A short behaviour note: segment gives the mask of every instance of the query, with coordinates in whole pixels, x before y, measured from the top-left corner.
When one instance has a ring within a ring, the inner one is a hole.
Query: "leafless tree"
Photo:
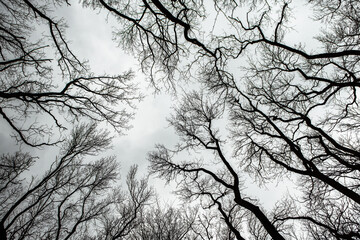
[[[148,179],[144,178],[140,180],[136,180],[137,167],[135,166],[130,169],[128,174],[126,183],[128,188],[127,193],[120,191],[115,191],[111,196],[111,204],[108,205],[109,211],[105,212],[101,217],[97,226],[95,227],[97,234],[90,239],[104,239],[108,240],[123,239],[127,239],[138,231],[139,225],[144,221],[144,217],[143,217],[145,210],[149,208],[154,193],[153,189],[148,186]]]
[[[224,222],[219,219],[218,212],[210,210],[204,211],[196,206],[190,206],[187,204],[183,204],[176,206],[169,206],[158,202],[150,205],[143,211],[137,225],[132,232],[132,233],[125,237],[125,239],[158,240],[165,240],[170,239],[183,240],[187,239],[196,240],[216,240],[235,239]]]
[[[186,96],[182,105],[179,106],[174,116],[169,120],[171,125],[175,127],[178,135],[182,137],[183,144],[181,144],[174,150],[168,149],[162,145],[158,146],[156,151],[150,153],[149,158],[152,172],[159,175],[169,181],[173,180],[179,175],[183,176],[180,189],[179,194],[187,199],[201,197],[205,203],[204,209],[214,205],[219,211],[226,224],[236,239],[244,239],[239,230],[241,227],[239,222],[246,220],[248,216],[253,215],[258,219],[271,236],[276,239],[285,239],[280,235],[280,230],[273,224],[273,220],[269,218],[264,210],[259,208],[257,202],[246,196],[242,188],[242,180],[233,159],[229,158],[226,154],[222,146],[224,141],[220,139],[219,132],[214,125],[216,120],[221,116],[222,110],[222,103],[212,103],[206,100],[202,94],[193,93]],[[174,155],[183,151],[189,151],[189,156],[196,156],[196,151],[202,148],[209,152],[208,161],[203,161],[195,157],[179,163],[174,162]],[[247,210],[244,213],[240,208]]]
[[[117,35],[124,45],[138,56],[142,62],[143,70],[148,73],[155,85],[164,80],[174,88],[183,79],[193,79],[205,89],[206,97],[199,93],[187,94],[183,104],[178,107],[170,122],[184,139],[178,149],[171,150],[161,145],[150,156],[153,171],[169,180],[183,176],[181,193],[186,196],[200,195],[206,198],[228,217],[228,226],[235,233],[239,227],[231,216],[229,202],[240,208],[234,211],[255,224],[248,233],[262,239],[302,238],[292,227],[293,223],[300,224],[306,231],[304,238],[321,239],[325,236],[331,239],[360,239],[359,206],[360,202],[359,177],[359,103],[358,99],[359,77],[359,44],[360,8],[359,1],[349,0],[341,1],[309,0],[307,5],[313,12],[314,24],[326,24],[326,28],[311,43],[316,49],[310,50],[300,43],[294,44],[286,37],[291,30],[287,25],[292,16],[293,3],[286,1],[220,1],[214,0],[211,4],[200,1],[183,0],[175,1],[161,1],[157,0],[127,1],[85,0],[83,5],[107,10],[118,19],[120,26]],[[287,178],[294,179],[302,193],[299,199],[290,198],[273,212],[266,211],[255,201],[244,194],[239,174],[245,171],[263,185],[272,179],[283,181]],[[212,153],[219,168],[213,168],[209,160],[194,159],[181,163],[175,162],[173,155],[184,150],[195,152],[202,149]],[[228,116],[227,120],[232,132],[221,139],[222,131],[213,125],[220,116]],[[243,67],[239,70],[234,70],[234,65]],[[232,154],[227,153],[224,149],[232,149]]]
[[[129,72],[116,76],[95,76],[90,70],[86,63],[79,60],[67,41],[65,36],[66,24],[64,20],[53,17],[52,12],[59,7],[70,6],[69,1],[53,0],[40,2],[28,0],[0,0],[0,7],[0,109],[0,114],[2,118],[12,129],[17,140],[31,146],[54,145],[62,140],[53,132],[58,129],[60,133],[68,127],[67,121],[71,123],[82,118],[97,122],[106,121],[119,132],[128,127],[127,123],[132,114],[125,106],[133,106],[132,102],[140,97],[136,92],[136,86],[130,82],[134,73]],[[44,29],[48,29],[45,36],[35,33]],[[123,109],[118,108],[121,102]]]
[[[194,224],[197,214],[195,211],[187,208],[175,207],[168,207],[164,206],[159,203],[155,203],[143,213],[138,224],[131,235],[125,239],[131,239],[154,240],[177,239],[179,240],[184,239],[188,239],[191,235],[192,231],[191,230]]]
[[[128,191],[121,191],[117,181],[119,175],[118,170],[118,164],[113,157],[105,157],[92,161],[86,158],[97,155],[109,146],[110,140],[108,132],[96,130],[96,125],[81,125],[75,129],[64,144],[60,154],[47,172],[40,178],[27,178],[23,174],[36,160],[27,154],[19,153],[12,155],[2,155],[1,160],[0,204],[1,212],[1,239],[83,239],[98,236],[97,239],[119,239],[118,234],[126,235],[131,231],[133,222],[140,216],[141,209],[146,205],[152,194],[152,190],[148,188],[146,179],[136,181],[136,166],[131,169],[127,178]]]

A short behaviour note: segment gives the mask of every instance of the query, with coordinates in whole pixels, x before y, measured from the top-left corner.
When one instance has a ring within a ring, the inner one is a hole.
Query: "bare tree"
[[[121,25],[117,37],[127,49],[131,50],[140,58],[143,70],[148,73],[156,88],[161,81],[176,89],[180,79],[194,79],[205,91],[187,94],[170,121],[182,139],[182,143],[173,151],[161,145],[149,155],[153,172],[169,180],[182,177],[179,193],[187,199],[202,198],[205,209],[216,206],[229,231],[228,237],[268,239],[302,238],[294,225],[306,230],[305,238],[360,239],[359,140],[358,134],[359,124],[358,94],[359,82],[359,18],[360,6],[358,1],[350,0],[341,1],[311,0],[307,1],[314,12],[314,19],[319,24],[327,20],[327,28],[317,38],[317,49],[311,52],[301,44],[293,45],[287,38],[292,3],[285,1],[214,1],[210,4],[190,0],[168,1],[151,0],[133,1],[84,0],[83,5],[104,9],[116,17]],[[79,61],[65,40],[63,23],[49,15],[49,4],[36,4],[29,1],[3,1],[0,24],[1,42],[1,99],[0,114],[13,130],[20,141],[32,146],[50,145],[59,142],[51,139],[51,125],[37,123],[32,116],[47,116],[60,131],[66,127],[63,122],[85,117],[97,122],[105,120],[118,130],[124,128],[129,115],[126,111],[117,111],[113,104],[123,101],[127,103],[136,98],[133,86],[128,82],[131,73],[116,77],[91,75],[84,63]],[[54,199],[60,204],[57,210],[57,226],[46,231],[60,238],[64,226],[67,236],[72,236],[78,228],[84,227],[79,233],[86,234],[87,225],[81,221],[106,215],[100,198],[96,200],[85,196],[89,184],[79,184],[74,188],[63,188],[61,179],[70,183],[74,180],[86,183],[92,179],[74,169],[67,174],[51,175],[61,165],[62,157],[71,157],[64,152],[48,173],[49,180],[34,182],[24,194],[17,186],[22,184],[18,177],[36,160],[29,154],[2,155],[1,191],[9,192],[3,198],[2,234],[11,229],[11,238],[27,237],[35,227],[45,229],[38,220],[50,216],[48,210]],[[298,199],[290,197],[272,211],[264,210],[257,201],[247,196],[242,187],[241,173],[248,174],[263,185],[273,179],[281,181],[287,178],[294,179],[302,194]],[[139,189],[130,193],[138,197],[129,208],[119,206],[124,217],[120,220],[94,220],[107,228],[98,235],[118,239],[135,227],[134,209],[142,209],[150,194],[141,182]],[[53,54],[44,51],[45,41],[30,42],[29,34],[36,23],[47,24],[49,37],[45,40],[53,44]],[[192,152],[194,157],[200,151],[213,162],[194,158],[178,163],[173,156],[185,150]],[[63,83],[58,88],[51,74],[51,55],[56,56]],[[232,131],[228,134],[216,126],[216,121],[226,116]],[[84,198],[66,206],[68,197],[73,191],[85,193]],[[62,211],[62,206],[83,213],[80,218],[72,218]],[[79,206],[88,202],[92,206],[88,216]],[[113,159],[103,159],[104,165],[111,169]],[[212,28],[208,31],[208,16],[217,16],[211,22]],[[222,32],[216,30],[224,26],[221,20],[229,24]],[[69,113],[69,118],[59,118],[62,112]],[[68,4],[67,1],[49,1],[55,4]],[[250,224],[243,235],[244,221]],[[239,70],[233,70],[234,64],[244,66]],[[74,172],[78,173],[74,178],[68,179]],[[32,235],[39,238],[51,235]],[[114,194],[113,199],[119,199],[119,195]]]
[[[101,217],[98,224],[95,228],[97,233],[92,239],[104,239],[108,240],[122,239],[126,239],[137,231],[144,218],[143,215],[147,207],[151,204],[150,202],[154,194],[153,189],[148,186],[148,179],[144,178],[140,180],[136,180],[137,167],[133,165],[128,174],[126,183],[128,188],[126,193],[122,191],[114,191],[110,198],[112,203],[108,205],[109,211],[105,212]]]
[[[358,139],[359,121],[358,99],[359,77],[359,1],[349,0],[343,1],[309,0],[308,5],[313,12],[314,23],[320,25],[326,22],[326,29],[311,43],[316,49],[308,50],[302,43],[294,44],[286,37],[291,30],[287,25],[292,16],[292,3],[287,1],[213,1],[211,5],[200,1],[183,0],[175,1],[145,0],[141,1],[121,1],[85,0],[83,5],[105,9],[115,16],[121,25],[118,37],[128,49],[132,49],[142,62],[143,70],[148,73],[155,85],[164,80],[174,88],[183,79],[193,79],[205,89],[206,97],[198,93],[189,94],[170,121],[183,139],[179,149],[170,150],[161,145],[150,156],[153,171],[169,180],[179,176],[183,177],[181,194],[187,196],[202,195],[215,205],[219,205],[229,219],[228,226],[235,233],[239,226],[230,217],[231,205],[226,206],[222,204],[229,201],[241,208],[234,212],[245,211],[246,215],[240,214],[255,223],[248,233],[262,239],[302,238],[289,226],[294,223],[299,224],[307,231],[303,238],[359,239],[359,206],[360,200],[359,179],[359,143]],[[281,205],[273,212],[263,210],[256,201],[249,198],[242,192],[240,172],[246,172],[263,185],[272,179],[283,181],[287,178],[294,179],[302,192],[301,199],[288,198],[288,204]],[[193,151],[203,149],[214,154],[218,168],[212,168],[208,161],[191,160],[180,164],[173,159],[173,155],[185,149]],[[225,111],[232,132],[222,139],[214,123]],[[232,149],[232,154],[227,153],[222,149]],[[241,70],[234,70],[234,66],[242,66]],[[216,99],[210,104],[205,102]],[[209,21],[213,27],[209,30]]]
[[[217,212],[209,210],[205,212],[197,206],[188,206],[188,204],[183,204],[175,206],[169,206],[158,202],[150,205],[142,213],[137,225],[132,232],[132,233],[125,237],[125,239],[157,240],[168,240],[166,239],[183,240],[187,239],[196,240],[234,239],[232,234],[226,226],[223,221],[220,220]]]
[[[180,174],[184,179],[181,184],[179,194],[188,199],[199,197],[205,198],[207,203],[205,207],[216,206],[221,214],[223,219],[234,236],[238,239],[244,239],[239,230],[238,221],[246,220],[247,215],[252,214],[258,219],[270,235],[275,239],[285,239],[280,235],[280,230],[273,224],[273,220],[268,217],[265,211],[259,208],[256,201],[251,200],[242,190],[242,180],[235,165],[233,160],[227,157],[222,145],[223,140],[220,139],[219,132],[214,125],[214,121],[221,116],[222,110],[222,103],[212,103],[206,100],[202,94],[193,93],[186,96],[182,105],[176,110],[176,114],[170,119],[170,123],[174,126],[177,132],[182,138],[183,144],[180,144],[177,149],[173,150],[168,149],[161,145],[158,146],[157,151],[150,153],[149,160],[151,163],[151,171],[158,174],[163,177],[168,181],[172,180]],[[195,156],[197,150],[202,148],[210,153],[206,162],[196,158],[191,158],[187,161],[176,163],[173,158],[175,154],[186,150],[190,152],[189,156]],[[243,208],[247,212],[242,212],[239,207]]]
[[[104,157],[94,161],[86,160],[91,156],[95,156],[108,147],[110,143],[108,132],[96,130],[96,125],[81,125],[74,130],[71,136],[64,144],[59,156],[42,178],[26,178],[22,173],[30,168],[36,159],[27,154],[17,153],[13,155],[2,155],[1,160],[1,195],[0,200],[1,216],[1,239],[80,239],[92,236],[97,232],[108,235],[113,234],[111,239],[118,239],[117,234],[127,235],[133,227],[132,222],[137,220],[143,207],[149,200],[153,191],[147,187],[147,179],[136,181],[136,166],[131,169],[127,178],[128,192],[122,191],[116,182],[118,178],[118,164],[114,157]],[[106,222],[112,224],[106,225],[97,225]],[[99,239],[110,239],[110,238],[99,237]]]
[[[0,114],[5,122],[11,127],[17,140],[31,146],[53,145],[62,140],[53,132],[58,129],[60,133],[69,126],[67,122],[71,122],[84,118],[97,122],[106,121],[119,132],[128,127],[127,122],[132,115],[125,106],[133,106],[132,103],[140,97],[136,92],[136,86],[130,82],[133,76],[132,71],[116,76],[94,76],[85,62],[81,62],[71,48],[65,37],[66,22],[53,16],[52,11],[58,7],[71,4],[67,1],[53,1],[37,2],[29,0],[21,1],[0,0],[0,30]],[[42,28],[47,30],[47,35],[34,34]],[[123,109],[118,109],[121,102]]]
[[[187,208],[175,207],[169,207],[163,206],[158,203],[155,203],[143,213],[138,224],[133,232],[127,239],[157,240],[174,239],[180,240],[183,239],[187,239],[191,236],[192,230],[195,220],[197,213],[192,210]]]

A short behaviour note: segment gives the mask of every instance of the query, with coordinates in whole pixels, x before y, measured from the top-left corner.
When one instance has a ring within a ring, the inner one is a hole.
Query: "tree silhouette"
[[[359,85],[359,2],[350,0],[342,1],[309,0],[307,5],[313,12],[314,22],[319,25],[326,23],[326,28],[311,42],[316,50],[310,50],[300,43],[293,44],[289,37],[293,3],[273,1],[213,1],[209,3],[188,0],[170,1],[149,0],[137,1],[100,1],[84,0],[83,5],[104,9],[117,18],[120,26],[117,35],[122,44],[139,56],[144,72],[148,73],[155,86],[163,82],[176,89],[186,79],[190,79],[203,89],[194,93],[185,93],[184,101],[176,109],[170,121],[182,138],[182,142],[178,148],[171,150],[161,145],[149,155],[153,172],[169,180],[182,176],[180,195],[188,197],[201,196],[218,208],[229,228],[238,239],[253,235],[258,239],[312,238],[310,239],[359,239],[359,146],[358,135],[359,117],[357,92]],[[258,202],[244,194],[240,176],[244,172],[262,184],[274,179],[286,183],[285,179],[292,179],[302,192],[300,196],[290,197],[277,205],[274,211],[264,210]],[[218,168],[204,155],[205,160],[190,157],[184,162],[177,162],[173,156],[188,149],[194,156],[198,151],[205,150],[213,154]],[[239,217],[234,214],[241,216],[251,225],[244,236],[237,234]],[[231,133],[224,132],[213,123],[225,117]],[[306,230],[303,234],[296,230],[296,226]],[[231,149],[232,154],[223,149]]]
[[[12,153],[2,153],[0,159],[0,239],[118,239],[130,233],[143,208],[152,197],[152,191],[147,184],[147,179],[136,180],[137,167],[131,167],[127,180],[128,191],[122,191],[118,183],[119,167],[115,157],[104,157],[92,162],[94,156],[98,155],[109,147],[111,140],[110,132],[100,130],[98,123],[106,123],[119,133],[128,128],[128,121],[133,116],[129,110],[140,97],[135,86],[132,82],[133,73],[129,71],[116,76],[102,75],[98,76],[92,73],[85,61],[81,62],[65,36],[67,22],[53,14],[59,7],[70,7],[70,2],[54,0],[42,2],[27,0],[21,1],[0,0],[0,113],[3,123],[9,125],[18,144],[25,144],[31,147],[40,147],[61,146],[60,154],[50,162],[51,166],[42,177],[29,177],[28,171],[39,159],[23,151]],[[44,35],[36,33],[44,30]],[[72,132],[66,129],[75,128]]]
[[[97,234],[90,239],[107,239],[111,240],[120,239],[131,239],[131,236],[138,231],[139,224],[141,224],[144,220],[144,214],[149,207],[154,193],[153,189],[148,186],[148,179],[144,178],[139,180],[136,179],[137,170],[137,166],[133,166],[128,173],[126,184],[127,184],[127,193],[118,191],[113,186],[114,192],[111,203],[106,207],[110,210],[104,213],[101,217],[99,225],[93,226]]]
[[[44,3],[29,1],[11,1],[5,0],[0,2],[2,10],[0,28],[0,70],[1,74],[0,91],[0,97],[1,101],[0,114],[4,120],[12,129],[17,140],[33,147],[47,145],[53,145],[60,142],[61,138],[55,134],[55,130],[61,133],[68,127],[68,122],[78,121],[82,119],[89,119],[94,122],[106,121],[119,132],[128,127],[127,123],[132,114],[123,106],[133,106],[132,102],[140,97],[136,92],[136,86],[130,82],[134,73],[129,72],[116,76],[94,76],[85,62],[81,62],[71,49],[65,37],[66,24],[63,20],[52,17],[51,12],[58,7],[64,5],[71,5],[66,1],[51,1]],[[47,30],[47,35],[43,36],[34,34],[41,27]],[[118,109],[121,102],[123,109]]]
[[[5,155],[1,156],[0,180],[1,202],[0,206],[1,210],[1,239],[84,239],[88,238],[101,239],[120,239],[130,233],[142,210],[152,196],[152,191],[147,185],[147,179],[136,180],[137,167],[132,167],[129,172],[126,183],[129,191],[121,191],[116,181],[119,175],[118,171],[119,167],[114,157],[103,157],[98,160],[92,161],[86,160],[91,156],[96,156],[109,146],[111,140],[107,131],[96,131],[96,125],[81,125],[76,128],[64,144],[60,154],[47,172],[40,178],[32,178],[27,182],[22,173],[30,168],[35,161],[34,157],[19,152],[14,155]]]
[[[184,209],[172,207],[165,207],[158,203],[156,204],[152,204],[152,207],[143,212],[139,222],[135,229],[128,239],[158,240],[173,239],[189,239],[192,233],[192,228],[195,224],[195,219],[197,216],[196,212],[189,209],[189,213]]]
[[[201,240],[222,239],[234,239],[232,233],[228,228],[220,219],[217,212],[209,210],[205,212],[201,210],[198,206],[189,206],[186,204],[182,204],[178,206],[169,206],[165,204],[157,202],[157,203],[151,205],[142,212],[137,225],[131,233],[123,239],[161,240],[172,239],[182,240],[183,239]]]
[[[121,45],[140,59],[142,69],[157,90],[164,86],[179,93],[184,82],[195,82],[195,91],[183,90],[183,99],[177,104],[169,121],[180,137],[180,143],[173,149],[160,144],[149,156],[151,172],[171,181],[176,179],[179,183],[178,195],[187,200],[199,199],[203,209],[217,209],[217,215],[226,228],[215,237],[233,239],[360,239],[359,138],[359,50],[360,2],[352,0],[333,1],[321,0],[303,1],[312,12],[314,24],[323,26],[323,31],[306,45],[292,38],[291,20],[295,6],[291,1],[263,0],[215,0],[211,2],[186,0],[168,1],[152,0],[130,1],[82,0],[83,6],[104,10],[117,19],[118,27],[115,36]],[[78,125],[66,141],[51,132],[52,126],[62,132],[69,124],[84,118],[98,123],[104,120],[118,130],[124,129],[131,114],[116,107],[121,102],[131,106],[131,101],[139,98],[130,82],[131,72],[118,76],[93,76],[84,62],[78,60],[65,38],[65,23],[50,15],[51,5],[24,1],[0,0],[2,8],[0,26],[0,72],[0,113],[5,121],[13,130],[18,141],[33,147],[63,143],[61,153],[44,177],[26,184],[22,174],[37,160],[29,154],[21,152],[1,155],[0,181],[1,201],[1,239],[41,238],[67,239],[72,238],[107,239],[135,238],[135,233],[148,232],[148,226],[165,223],[158,216],[173,216],[175,210],[159,211],[156,216],[144,209],[152,194],[145,180],[135,180],[136,167],[131,169],[127,181],[129,196],[117,190],[109,195],[109,184],[115,180],[116,164],[111,156],[91,163],[83,160],[85,156],[96,154],[108,146],[110,140],[106,132],[97,132],[93,124]],[[264,209],[258,201],[245,190],[245,174],[264,186],[273,181],[285,185],[291,180],[297,187],[297,192],[291,192],[275,205],[274,209]],[[213,213],[203,218],[185,218],[177,224],[167,221],[170,232],[164,228],[156,229],[163,235],[183,232],[196,238],[211,239]],[[30,35],[38,23],[47,26],[48,38],[31,40]],[[53,5],[70,5],[68,1],[51,0]],[[60,72],[61,82],[54,78],[53,71]],[[57,68],[50,61],[57,59]],[[99,193],[106,193],[103,199]]]
[[[176,114],[170,120],[170,124],[175,127],[177,132],[182,138],[183,144],[179,145],[178,149],[170,150],[161,145],[158,146],[157,150],[149,154],[149,160],[151,163],[151,170],[163,177],[168,181],[172,180],[179,175],[183,176],[184,180],[181,185],[180,193],[183,197],[190,198],[202,196],[208,198],[208,205],[213,205],[217,207],[229,228],[238,239],[245,239],[236,228],[236,217],[233,215],[239,215],[238,207],[242,207],[252,213],[261,223],[273,238],[278,239],[284,239],[274,225],[272,219],[269,219],[261,209],[250,198],[246,196],[242,190],[242,181],[232,160],[227,157],[221,145],[224,140],[220,139],[218,130],[214,126],[214,121],[220,116],[222,109],[220,104],[214,104],[207,102],[201,94],[194,93],[186,96],[183,104],[176,110]],[[204,148],[215,156],[213,160],[210,155],[207,162],[190,158],[190,160],[182,162],[178,164],[174,162],[173,156],[178,153],[186,150],[192,152],[200,148]]]

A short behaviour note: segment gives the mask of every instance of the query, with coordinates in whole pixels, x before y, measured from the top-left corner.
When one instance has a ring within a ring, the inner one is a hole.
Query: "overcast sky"
[[[154,94],[153,89],[149,88],[149,84],[145,81],[146,77],[139,70],[139,64],[134,58],[124,52],[112,38],[112,34],[113,28],[111,23],[106,22],[106,14],[100,14],[90,9],[85,9],[75,0],[70,7],[61,8],[52,14],[58,16],[62,16],[68,24],[66,31],[66,36],[72,50],[80,60],[88,60],[91,71],[96,75],[108,74],[109,75],[117,75],[132,69],[135,73],[135,82],[139,83],[140,92],[144,95],[144,99],[140,102],[136,103],[135,117],[130,121],[131,129],[125,132],[123,136],[115,135],[112,149],[106,152],[107,155],[116,155],[121,167],[121,179],[125,180],[126,175],[131,165],[138,164],[140,175],[147,174],[147,165],[146,156],[149,151],[153,150],[156,143],[165,142],[171,146],[175,144],[177,138],[172,128],[169,128],[166,119],[169,114],[172,103],[171,96],[164,94]],[[29,174],[40,176],[46,170],[55,159],[58,148],[33,149],[24,145],[18,146],[14,139],[10,138],[11,130],[6,122],[1,117],[0,122],[0,153],[10,153],[20,149],[24,151],[28,151],[39,158]],[[170,190],[164,190],[164,182],[153,178],[152,177],[151,184],[161,186],[159,194],[168,194]],[[46,35],[48,30],[46,26],[43,31]]]
[[[79,3],[73,3],[72,7],[64,9],[67,12],[60,12],[69,20],[69,28],[67,31],[68,38],[72,41],[72,47],[80,57],[88,60],[92,71],[96,74],[105,74],[115,75],[127,71],[131,69],[135,71],[135,81],[139,84],[140,92],[144,95],[144,99],[139,103],[136,104],[135,117],[129,124],[133,126],[130,130],[126,131],[124,136],[117,136],[113,142],[113,149],[108,152],[111,155],[116,155],[121,167],[121,178],[125,179],[126,174],[132,164],[136,164],[139,166],[140,174],[146,174],[148,164],[146,160],[146,156],[149,151],[153,150],[156,143],[165,142],[171,145],[175,144],[177,138],[174,133],[173,129],[169,128],[166,119],[169,114],[172,103],[171,96],[164,94],[154,94],[153,89],[150,88],[145,76],[139,70],[139,64],[133,57],[125,53],[112,38],[113,23],[105,20],[105,14],[100,14],[90,9],[83,9]],[[164,182],[152,178],[151,183],[158,186],[159,195],[169,194],[169,188],[164,192]]]
[[[73,1],[72,7],[59,9],[56,14],[64,17],[69,26],[66,32],[67,39],[70,40],[70,45],[75,54],[81,59],[89,60],[89,64],[93,73],[98,74],[118,74],[133,68],[136,74],[135,81],[139,82],[140,90],[145,96],[142,102],[138,103],[135,118],[131,121],[132,129],[126,132],[125,136],[116,137],[113,144],[113,149],[109,151],[109,155],[116,155],[121,164],[122,170],[122,178],[124,178],[131,164],[138,164],[141,172],[146,173],[147,164],[146,156],[149,151],[153,150],[156,143],[164,143],[168,146],[172,146],[176,143],[177,138],[172,128],[168,127],[166,120],[171,111],[172,101],[172,97],[167,94],[154,95],[153,91],[145,80],[146,77],[139,70],[139,64],[134,58],[126,54],[112,39],[112,24],[105,21],[106,16],[90,9],[83,9],[77,1]],[[309,28],[307,23],[309,22],[303,9],[295,8],[293,22],[293,26],[298,26],[288,41],[293,41],[292,39],[308,41],[319,30],[313,27]],[[1,118],[0,147],[0,151],[4,152],[12,148],[17,148],[14,144],[13,140],[9,139],[9,129]],[[277,187],[273,186],[266,190],[262,190],[262,203],[272,202],[280,197],[272,191]],[[46,166],[50,159],[54,160],[54,156],[48,151],[36,151],[40,157],[39,162],[39,166]],[[163,181],[151,180],[152,183],[158,185],[158,193],[163,194]],[[248,189],[254,193],[260,193],[255,189]],[[282,186],[281,192],[286,190],[286,186]],[[314,46],[308,45],[311,50]],[[170,188],[167,188],[166,194]]]

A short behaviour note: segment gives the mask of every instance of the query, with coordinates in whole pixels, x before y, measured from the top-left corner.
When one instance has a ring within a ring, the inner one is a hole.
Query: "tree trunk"
[[[0,240],[6,240],[7,238],[5,229],[3,224],[0,224]]]
[[[275,227],[269,220],[265,214],[263,213],[259,207],[245,200],[236,198],[235,201],[237,203],[241,206],[247,209],[253,213],[261,223],[266,230],[272,238],[272,239],[277,240],[285,240],[285,239],[278,231]]]

